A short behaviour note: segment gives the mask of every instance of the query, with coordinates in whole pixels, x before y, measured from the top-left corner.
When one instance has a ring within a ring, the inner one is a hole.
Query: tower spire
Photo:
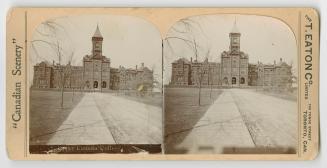
[[[99,27],[97,24],[96,30],[92,38],[93,50],[92,48],[93,57],[96,58],[102,58],[102,46],[103,38],[99,29]]]
[[[96,30],[93,36],[94,37],[102,37],[102,35],[99,29],[98,23],[96,29]]]
[[[236,18],[235,16],[233,27],[231,33],[240,33],[237,27]]]
[[[238,53],[240,50],[240,38],[241,34],[238,29],[237,27],[236,20],[236,16],[235,18],[232,30],[229,35],[230,39],[230,51],[234,53]]]

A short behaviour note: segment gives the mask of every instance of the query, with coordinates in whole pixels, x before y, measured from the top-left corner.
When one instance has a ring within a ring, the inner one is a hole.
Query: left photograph
[[[28,74],[29,92],[29,150],[31,154],[40,154],[63,153],[67,154],[90,153],[162,153],[161,147],[163,140],[162,131],[162,44],[160,32],[149,22],[137,17],[114,15],[82,15],[56,18],[44,21],[36,27],[30,41]]]

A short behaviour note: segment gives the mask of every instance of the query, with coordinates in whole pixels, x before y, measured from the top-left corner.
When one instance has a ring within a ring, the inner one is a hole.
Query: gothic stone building
[[[221,72],[222,81],[222,85],[225,86],[247,86],[248,84],[248,55],[241,51],[240,50],[240,39],[241,35],[236,26],[236,24],[234,24],[232,31],[229,35],[230,39],[230,46],[228,51],[224,51],[221,55],[222,73]]]
[[[109,89],[110,77],[110,59],[103,55],[102,52],[102,48],[103,38],[99,30],[99,27],[97,26],[96,30],[92,38],[92,54],[90,55],[86,55],[83,59],[83,65],[84,69],[83,73],[84,87],[88,89],[101,89],[99,88],[105,89]]]
[[[146,67],[142,64],[140,68],[130,69],[132,68],[127,69],[121,66],[118,68],[114,68],[110,67],[110,59],[102,54],[102,47],[103,39],[98,26],[92,38],[92,54],[84,56],[83,61],[83,66],[74,66],[69,63],[66,65],[55,64],[54,62],[51,64],[46,61],[34,65],[33,88],[60,88],[63,86],[66,88],[86,89],[95,90],[143,90],[151,90],[153,82],[153,71]]]
[[[220,73],[220,64],[218,63],[213,62],[209,62],[207,58],[204,62],[198,62],[197,60],[193,61],[192,60],[190,61],[184,58],[180,58],[172,63],[172,74],[171,85],[180,86],[198,86],[201,80],[201,85],[215,85],[215,86],[219,85],[219,75],[215,75]]]
[[[277,64],[275,60],[273,64],[264,64],[260,62],[256,65],[257,71],[257,78],[256,83],[257,81],[257,86],[261,86],[265,89],[281,90],[282,89],[290,89],[292,86],[292,66],[289,65],[280,58],[280,60]]]
[[[136,65],[135,69],[130,68],[126,68],[122,66],[118,68],[111,68],[110,74],[111,73],[110,79],[111,77],[110,84],[110,89],[113,90],[151,90],[153,86],[153,71],[152,71],[148,68],[144,66],[144,63],[142,63],[140,68],[139,69]]]
[[[223,51],[221,55],[221,63],[209,62],[207,58],[203,62],[188,60],[185,58],[180,58],[172,63],[171,86],[186,87],[199,86],[200,83],[203,86],[217,86],[236,87],[259,86],[270,89],[278,89],[282,88],[286,89],[291,88],[292,82],[292,66],[289,65],[281,59],[279,63],[274,62],[274,64],[264,64],[260,62],[257,64],[249,64],[249,59],[248,55],[240,50],[240,40],[241,34],[238,30],[235,23],[230,35],[230,46],[228,51]]]

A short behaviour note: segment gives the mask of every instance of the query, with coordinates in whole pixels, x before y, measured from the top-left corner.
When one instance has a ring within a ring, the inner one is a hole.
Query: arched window
[[[240,82],[240,84],[244,84],[245,82],[245,81],[244,77],[241,77]]]
[[[106,82],[104,80],[102,83],[102,88],[106,88]]]
[[[228,85],[228,78],[226,77],[224,77],[224,84]]]
[[[86,81],[85,86],[86,84],[86,88],[90,88],[90,82],[88,81]]]
[[[232,80],[232,84],[236,84],[236,77],[233,77]]]
[[[94,85],[93,86],[94,88],[98,88],[98,82],[96,81],[94,81]]]

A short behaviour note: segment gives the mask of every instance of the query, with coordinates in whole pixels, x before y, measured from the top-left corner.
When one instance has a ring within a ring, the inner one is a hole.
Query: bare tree
[[[152,92],[154,88],[156,88],[160,90],[162,90],[162,84],[160,78],[161,80],[161,76],[159,74],[155,73],[156,66],[154,63],[151,68],[151,69],[153,76],[152,90]]]
[[[58,23],[50,20],[42,23],[43,29],[46,31],[42,31],[38,29],[36,29],[36,31],[39,35],[39,39],[35,39],[31,41],[32,48],[34,52],[37,57],[42,59],[43,60],[48,60],[48,59],[41,56],[40,52],[41,52],[36,46],[41,43],[47,45],[51,49],[46,51],[53,54],[54,54],[58,61],[58,64],[54,65],[56,70],[58,70],[59,74],[59,83],[58,85],[60,89],[61,93],[61,98],[60,105],[62,109],[64,105],[64,95],[66,84],[69,81],[71,84],[71,64],[73,57],[74,53],[74,49],[73,47],[64,45],[63,39],[62,39],[58,36],[63,35],[65,39],[69,39],[68,33],[66,32],[65,28]],[[64,59],[65,57],[68,62],[68,64],[64,65]],[[68,52],[62,47],[65,46],[69,48]]]
[[[200,65],[200,69],[199,67],[197,74],[198,78],[198,106],[202,105],[201,104],[201,97],[202,85],[204,73],[205,73],[204,66]]]
[[[210,63],[208,61],[208,84],[210,87],[210,94],[209,92],[210,96],[210,100],[212,100],[212,96],[213,84],[213,76],[214,74],[212,72],[215,67],[212,67]],[[209,59],[210,57],[211,48],[210,46],[206,53],[206,58]]]
[[[182,29],[179,29],[173,26],[172,29],[172,33],[168,34],[168,35],[165,39],[165,41],[168,47],[173,51],[173,46],[170,41],[173,40],[178,40],[182,41],[190,48],[193,53],[194,58],[195,56],[195,61],[198,62],[198,58],[200,57],[200,50],[206,50],[206,54],[203,54],[204,59],[208,59],[210,51],[210,48],[208,44],[199,46],[196,36],[196,35],[200,35],[199,34],[207,39],[207,37],[204,32],[200,23],[189,18],[187,18],[179,21],[179,22],[182,26]],[[196,71],[196,78],[197,82],[196,83],[198,87],[198,103],[197,103],[200,107],[201,103],[201,97],[202,85],[205,73],[206,73],[205,67],[201,64],[199,63],[197,66]],[[195,30],[199,30],[196,33]]]

